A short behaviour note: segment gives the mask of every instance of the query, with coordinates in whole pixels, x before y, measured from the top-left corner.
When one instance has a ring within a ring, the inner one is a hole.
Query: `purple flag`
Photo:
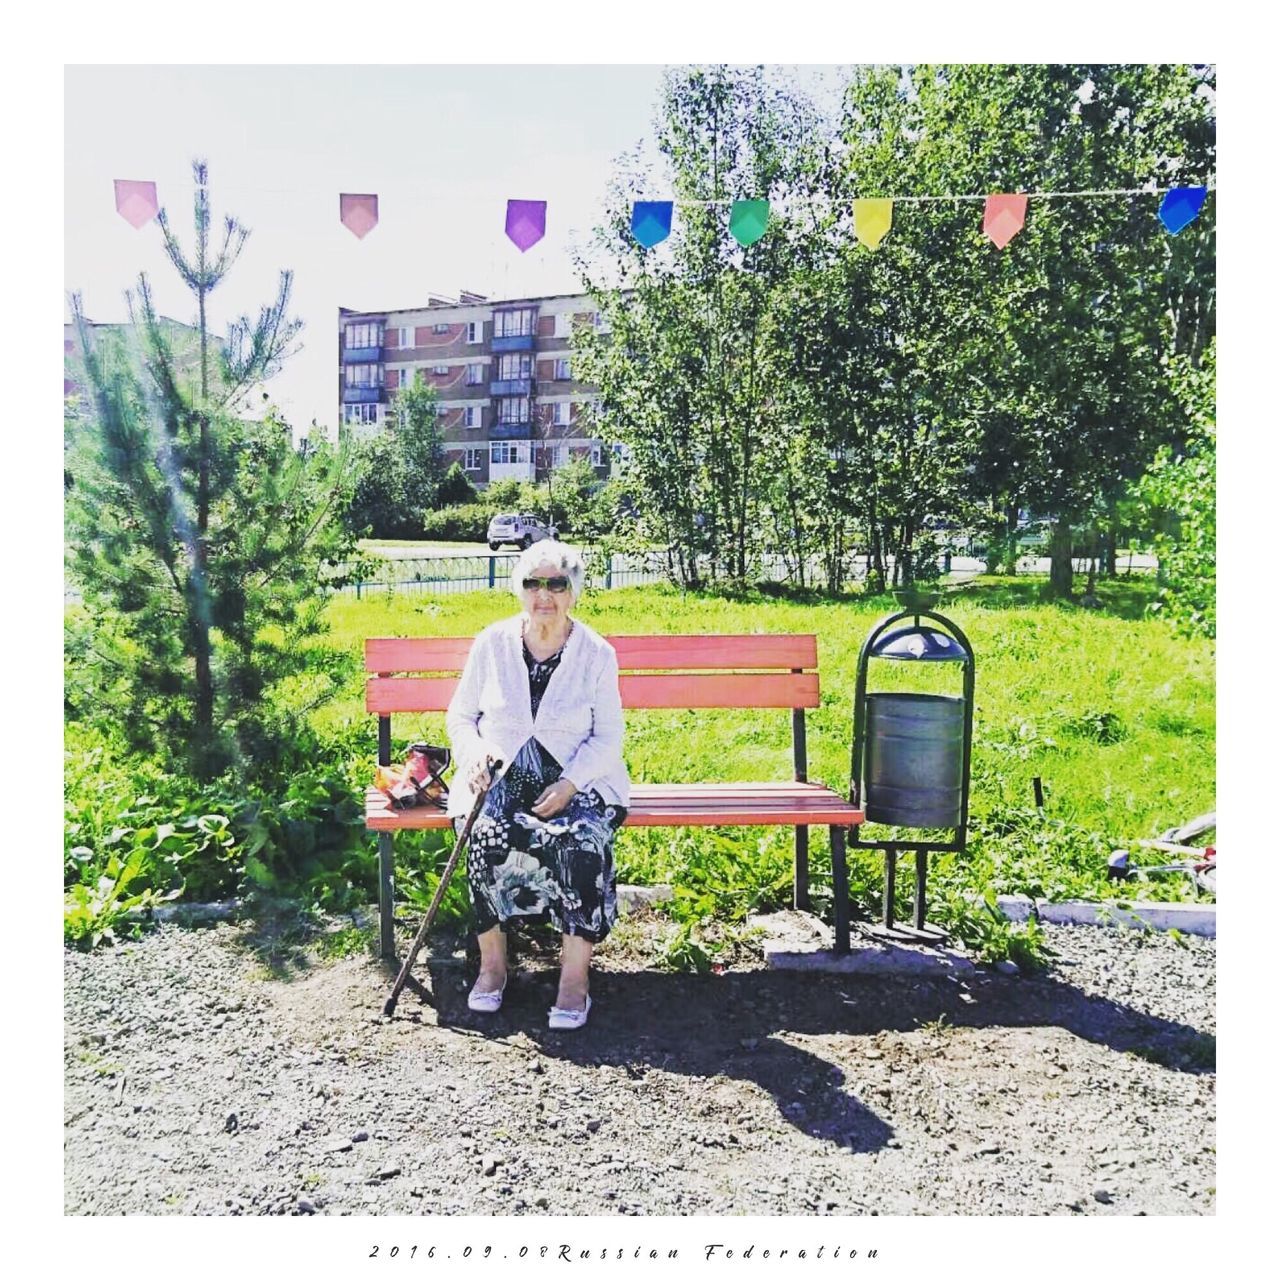
[[[521,252],[525,252],[544,237],[546,228],[546,201],[516,200],[508,200],[505,229],[507,235]]]
[[[376,194],[340,194],[340,215],[342,223],[354,234],[361,239],[378,224],[378,198]]]
[[[146,181],[123,180],[116,179],[114,185],[117,211],[136,229],[140,228],[158,213],[158,202],[155,182]]]

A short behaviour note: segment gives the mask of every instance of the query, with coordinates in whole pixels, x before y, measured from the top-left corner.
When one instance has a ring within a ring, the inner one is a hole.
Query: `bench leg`
[[[835,944],[834,949],[836,954],[847,954],[850,949],[850,927],[848,871],[846,859],[845,832],[842,827],[832,826],[830,830],[835,922]]]
[[[798,825],[795,829],[794,878],[793,907],[797,910],[808,910],[810,905],[809,884],[808,827]]]
[[[378,836],[379,861],[378,876],[378,892],[380,931],[380,956],[386,960],[394,960],[396,956],[394,929],[394,872],[393,835],[389,832],[380,832]]]
[[[891,929],[894,924],[894,893],[895,889],[897,849],[889,845],[885,850],[885,877],[882,910],[882,923],[884,928]]]
[[[916,852],[916,864],[914,910],[914,921],[916,930],[924,930],[926,926],[925,918],[926,907],[927,851],[919,848]]]

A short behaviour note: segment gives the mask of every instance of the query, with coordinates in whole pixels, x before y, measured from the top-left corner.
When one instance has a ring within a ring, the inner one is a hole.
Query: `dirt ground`
[[[425,967],[435,1006],[407,990],[393,1019],[380,1017],[391,974],[366,951],[333,958],[332,934],[301,938],[250,922],[205,928],[159,927],[137,940],[89,954],[67,951],[65,967],[65,1211],[69,1214],[1016,1215],[1213,1214],[1215,1191],[1215,942],[1114,929],[1045,927],[1058,958],[1043,976],[1009,976],[981,968],[973,977],[911,980],[768,971],[757,948],[742,947],[722,975],[663,972],[654,962],[670,924],[644,909],[627,918],[598,953],[589,1026],[572,1034],[545,1029],[556,986],[553,950],[525,941],[502,1011],[486,1017],[465,1008],[472,969],[457,938],[435,939]]]

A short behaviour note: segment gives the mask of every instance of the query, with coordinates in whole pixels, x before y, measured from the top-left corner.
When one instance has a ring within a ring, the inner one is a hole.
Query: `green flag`
[[[736,200],[732,206],[729,225],[730,233],[744,247],[751,245],[761,238],[766,228],[768,217],[769,204],[767,200]]]

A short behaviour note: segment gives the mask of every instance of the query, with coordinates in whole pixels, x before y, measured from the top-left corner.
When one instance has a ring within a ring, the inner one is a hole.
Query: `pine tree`
[[[288,425],[273,409],[259,422],[241,416],[248,393],[279,369],[302,325],[288,317],[292,273],[282,271],[277,296],[254,320],[244,316],[231,325],[225,343],[210,337],[206,300],[232,268],[250,232],[228,217],[216,252],[211,251],[208,168],[195,161],[195,253],[185,254],[163,210],[158,218],[169,258],[198,303],[198,385],[187,386],[156,310],[146,274],[128,297],[131,325],[123,338],[92,340],[77,295],[70,300],[80,335],[88,392],[83,419],[73,427],[66,509],[69,570],[84,599],[70,629],[68,699],[72,713],[113,721],[135,748],[157,753],[205,780],[234,765],[250,775],[263,772],[284,754],[298,729],[283,687],[304,682],[313,701],[328,693],[331,683],[310,667],[300,642],[322,630],[323,572],[351,550],[340,520],[352,493],[353,467],[347,451],[313,443],[298,452]]]

